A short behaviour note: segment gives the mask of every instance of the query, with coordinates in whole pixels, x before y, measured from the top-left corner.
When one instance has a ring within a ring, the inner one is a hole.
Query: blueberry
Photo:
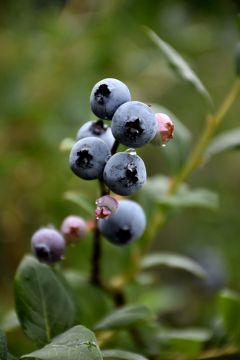
[[[65,241],[62,235],[57,231],[53,229],[45,227],[47,228],[42,228],[37,231],[33,234],[31,242],[32,246],[32,250],[34,254],[38,259],[40,261],[48,264],[52,264],[62,259],[64,255],[65,247]]]
[[[93,87],[90,97],[90,103],[93,113],[102,119],[112,119],[115,112],[120,105],[131,100],[131,95],[128,88],[124,83],[119,80],[111,78],[107,78],[100,81]]]
[[[82,125],[78,131],[77,136],[77,140],[88,137],[97,137],[104,141],[109,147],[111,149],[114,143],[115,139],[112,134],[111,128],[106,125],[102,120],[98,120],[96,121],[89,121]]]
[[[113,135],[120,143],[134,148],[143,146],[151,141],[155,135],[157,130],[157,125],[155,120],[155,116],[153,112],[150,107],[145,104],[141,102],[135,101],[130,101],[120,106],[115,113],[112,120],[112,131]]]
[[[146,218],[143,210],[141,206],[137,203],[133,201],[129,200],[120,200],[118,208],[116,212],[112,216],[107,219],[98,219],[98,226],[101,233],[105,236],[107,240],[116,245],[123,245],[127,244],[140,237],[143,233],[145,229],[146,223]]]
[[[69,215],[71,216],[66,217],[63,222],[61,226],[61,232],[63,235],[66,241],[71,243],[76,242],[82,239],[86,236],[88,229],[85,220],[78,216],[73,215]]]
[[[104,181],[106,184],[114,193],[125,196],[130,195],[134,193],[138,190],[144,185],[146,178],[146,169],[143,160],[139,156],[134,153],[126,152],[119,152],[112,156],[108,161],[104,169],[103,176]]]
[[[110,155],[110,150],[104,141],[98,138],[94,137],[88,137],[82,139],[75,143],[71,151],[69,160],[72,171],[79,177],[83,179],[89,180],[93,179],[102,178],[103,169]]]

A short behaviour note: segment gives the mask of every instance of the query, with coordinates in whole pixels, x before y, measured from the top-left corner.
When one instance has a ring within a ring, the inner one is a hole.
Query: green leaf
[[[205,343],[210,340],[212,334],[209,330],[205,329],[197,329],[191,328],[193,329],[175,330],[162,330],[159,334],[159,339],[163,343],[167,344],[174,352],[182,353],[188,358],[195,359],[202,349]]]
[[[228,336],[234,340],[237,345],[240,345],[240,295],[237,293],[233,291],[226,289],[220,293],[219,298],[219,310],[221,315],[223,319],[224,327]]]
[[[177,190],[175,194],[169,194],[168,192],[170,181],[169,177],[161,176],[153,176],[155,177],[148,178],[142,191],[148,194],[153,201],[158,204],[167,206],[172,207],[195,207],[206,208],[214,210],[218,207],[218,198],[217,194],[204,188],[192,189],[185,183],[180,185]]]
[[[16,311],[22,327],[26,335],[35,342],[41,345],[49,342],[55,336],[72,326],[74,319],[74,306],[70,296],[60,280],[50,267],[37,261],[36,259],[30,256],[26,256],[22,261],[17,271],[15,279],[15,293]]]
[[[72,328],[60,335],[54,338],[51,343],[47,345],[41,349],[33,352],[29,354],[22,356],[21,359],[30,358],[49,360],[67,360],[65,359],[74,360],[101,360],[102,356],[96,341],[95,334],[88,329],[80,325],[79,325]]]
[[[232,150],[240,147],[240,128],[237,128],[219,135],[214,138],[213,139],[207,148],[205,152],[204,157],[205,161],[207,161],[214,156],[228,150]]]
[[[64,198],[74,203],[79,206],[89,214],[87,215],[91,215],[91,217],[94,213],[94,208],[92,204],[85,195],[82,194],[78,192],[78,193],[71,191],[69,191],[64,193]]]
[[[61,141],[60,146],[60,150],[64,152],[69,152],[72,148],[73,146],[76,142],[77,141],[71,138],[65,138]]]
[[[126,306],[116,310],[107,316],[95,325],[95,329],[97,330],[116,329],[126,328],[131,327],[137,323],[142,322],[148,319],[151,315],[150,310],[146,307],[142,305],[129,305],[127,306]]]
[[[152,109],[155,113],[159,113],[158,112],[167,114],[170,117],[174,124],[174,139],[167,143],[166,147],[161,147],[161,154],[165,157],[170,168],[172,170],[175,172],[179,170],[184,163],[189,152],[192,134],[189,130],[171,111],[164,107],[159,105],[153,104]]]
[[[7,345],[7,343],[6,338],[4,333],[0,330],[0,360],[8,360]]]
[[[155,267],[163,266],[171,268],[184,270],[196,276],[201,278],[205,278],[207,275],[203,268],[197,263],[188,257],[172,253],[166,253],[162,252],[160,253],[156,253],[145,256],[142,260],[141,264],[141,268],[144,270]]]
[[[6,359],[11,360],[17,360],[17,358],[11,354],[9,352],[8,354],[8,358]]]
[[[134,353],[122,350],[116,349],[112,349],[114,350],[103,350],[102,353],[103,358],[117,359],[128,360],[147,360],[147,358],[141,355]]]
[[[184,80],[192,84],[199,94],[200,94],[207,100],[210,105],[212,105],[212,100],[208,92],[200,80],[190,67],[186,61],[182,57],[175,49],[164,41],[153,31],[151,29],[145,28],[145,30],[150,39],[154,42],[161,51],[167,61],[174,71]]]

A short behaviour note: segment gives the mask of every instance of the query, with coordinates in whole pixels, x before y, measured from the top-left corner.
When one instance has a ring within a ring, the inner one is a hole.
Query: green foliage
[[[125,306],[120,309],[116,310],[107,316],[95,325],[95,330],[117,329],[128,328],[145,321],[150,318],[151,314],[148,308],[142,305],[127,305],[129,306]]]
[[[238,128],[231,130],[223,133],[213,138],[206,150],[204,156],[205,161],[211,160],[210,159],[214,156],[220,154],[223,152],[230,150],[238,149],[240,145],[240,129]]]
[[[89,330],[83,326],[79,325],[72,328],[58,336],[53,339],[52,342],[41,349],[33,352],[33,353],[22,356],[21,359],[29,358],[49,360],[64,360],[68,359],[75,360],[81,359],[82,360],[101,360],[102,356],[96,341],[95,335]]]
[[[210,209],[215,210],[218,206],[218,195],[210,190],[200,188],[191,190],[188,185],[183,183],[178,187],[177,191],[173,194],[169,191],[170,183],[170,179],[165,176],[155,176],[151,178],[148,178],[144,188],[142,192],[151,198],[152,201],[161,206],[165,206],[175,208],[197,207]]]
[[[186,2],[124,1],[103,0],[100,5],[93,1],[70,1],[60,14],[51,10],[46,1],[44,10],[32,11],[25,1],[15,2],[11,0],[5,5],[0,5],[2,25],[0,31],[0,44],[3,51],[0,62],[1,126],[0,141],[3,152],[0,165],[1,175],[0,193],[3,206],[0,249],[1,271],[0,327],[6,334],[0,332],[0,360],[15,360],[8,350],[19,358],[91,360],[113,359],[134,360],[230,359],[239,357],[240,340],[240,303],[238,293],[229,290],[221,291],[221,270],[214,268],[214,258],[207,266],[200,257],[199,263],[182,254],[210,244],[222,253],[224,260],[229,266],[229,283],[234,289],[239,287],[239,228],[237,160],[221,156],[221,166],[208,165],[207,161],[226,151],[239,148],[240,136],[238,125],[239,101],[235,101],[236,111],[229,112],[227,122],[233,129],[212,137],[219,129],[213,128],[194,154],[199,135],[200,121],[205,118],[206,106],[199,102],[192,88],[212,105],[212,99],[202,83],[206,83],[221,110],[210,114],[211,121],[206,121],[205,128],[218,123],[217,116],[226,114],[235,98],[228,98],[227,84],[233,81],[233,70],[226,66],[233,63],[235,40],[230,19],[234,19],[232,3],[192,2],[190,7]],[[147,164],[148,182],[138,196],[147,214],[148,226],[143,238],[125,248],[117,248],[102,239],[99,269],[101,281],[95,284],[91,276],[93,262],[94,203],[100,192],[97,182],[85,183],[74,179],[68,167],[68,153],[72,146],[77,128],[92,117],[89,113],[89,91],[93,84],[104,76],[121,78],[130,85],[134,100],[138,97],[149,103],[154,111],[168,114],[175,124],[174,140],[165,147],[148,146],[139,150]],[[37,227],[51,222],[57,227],[64,217],[71,212],[85,217],[91,229],[86,239],[67,251],[66,258],[59,267],[49,267],[28,256],[23,259],[16,273],[15,284],[16,313],[12,306],[11,281],[17,264],[29,248],[29,236]],[[191,59],[202,80],[196,75],[180,53]],[[157,31],[145,29],[148,38],[143,36],[139,26],[144,23]],[[200,170],[188,186],[188,176],[201,165]],[[189,87],[178,81],[176,75],[193,86]],[[224,90],[228,100],[221,106]],[[217,191],[221,192],[221,205],[220,209]],[[193,166],[189,172],[189,160],[193,158]],[[160,234],[160,228],[166,224],[166,228]],[[162,58],[171,66],[172,72]]]
[[[78,192],[78,193],[71,191],[69,191],[64,194],[64,198],[74,203],[84,210],[87,214],[92,215],[94,211],[94,207],[84,194]]]
[[[240,341],[240,323],[238,319],[240,318],[240,295],[233,291],[229,290],[224,290],[220,293],[219,298],[219,310],[220,314],[222,317],[226,333],[227,333],[231,340],[233,340],[239,347]]]
[[[104,350],[102,351],[102,355],[104,359],[109,359],[107,358],[113,359],[132,360],[147,360],[144,356],[134,353],[126,351],[115,349],[111,350]]]
[[[185,60],[179,55],[175,49],[159,37],[156,33],[149,29],[146,29],[146,31],[151,40],[156,44],[174,71],[184,80],[192,84],[197,91],[201,95],[212,105],[212,100],[209,94],[204,86],[200,80],[189,66]]]
[[[17,271],[15,281],[15,294],[16,310],[22,327],[27,336],[34,341],[41,345],[48,343],[53,337],[67,329],[73,324],[75,314],[72,300],[69,294],[59,279],[50,267],[44,264],[39,263],[36,259],[30,256],[26,256],[22,261]]]
[[[70,287],[72,291],[76,309],[76,313],[75,322],[82,324],[85,326],[92,328],[94,324],[110,312],[113,308],[113,303],[111,298],[101,289],[93,285],[85,278],[78,273],[70,271],[64,274]]]
[[[146,256],[142,259],[141,266],[142,269],[145,270],[153,268],[162,266],[172,268],[178,270],[183,270],[188,272],[196,276],[201,278],[205,278],[207,275],[203,268],[200,265],[189,258],[177,254],[160,252],[162,253],[158,253],[150,254]]]

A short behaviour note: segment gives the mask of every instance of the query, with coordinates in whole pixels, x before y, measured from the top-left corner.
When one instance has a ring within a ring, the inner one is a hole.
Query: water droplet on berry
[[[131,155],[136,155],[136,150],[134,148],[130,148],[125,151]]]

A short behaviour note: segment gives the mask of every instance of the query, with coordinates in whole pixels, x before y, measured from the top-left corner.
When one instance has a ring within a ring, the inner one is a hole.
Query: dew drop
[[[165,147],[166,147],[166,144],[165,143],[160,146]]]
[[[130,148],[125,151],[131,155],[136,155],[136,150],[134,148]]]

